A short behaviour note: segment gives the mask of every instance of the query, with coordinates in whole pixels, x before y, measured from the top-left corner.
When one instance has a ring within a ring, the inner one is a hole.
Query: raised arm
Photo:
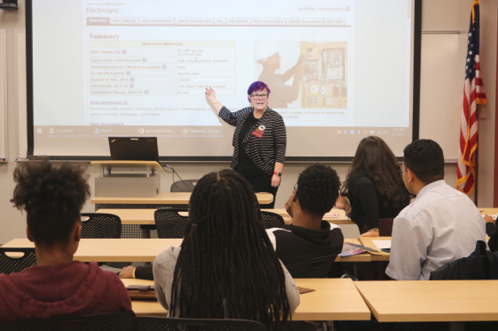
[[[303,60],[305,59],[306,55],[307,54],[301,54],[296,64],[282,75],[284,82],[285,82],[291,78],[294,74],[300,74],[298,75],[301,76],[303,67]],[[300,81],[300,77],[299,76],[299,78]]]
[[[216,98],[215,95],[215,90],[211,87],[206,87],[205,93],[205,97],[208,104],[210,106],[217,116],[218,116],[220,111],[223,106]]]

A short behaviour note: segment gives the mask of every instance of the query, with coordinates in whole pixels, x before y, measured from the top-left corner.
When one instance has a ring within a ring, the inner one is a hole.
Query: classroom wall
[[[8,164],[0,164],[0,244],[17,237],[25,237],[25,216],[15,209],[9,201],[15,185],[12,179],[12,174],[15,167],[17,155],[17,127],[25,123],[18,124],[16,104],[14,30],[25,28],[24,0],[19,0],[19,11],[0,11],[0,29],[7,29],[8,88],[9,160]],[[482,2],[481,9],[481,65],[483,69],[482,73],[488,96],[487,119],[481,121],[480,128],[479,180],[479,207],[492,206],[493,200],[494,162],[494,118],[496,82],[496,32],[498,0],[487,0]],[[423,18],[422,27],[423,31],[429,31],[468,30],[470,7],[473,0],[424,0],[423,5]],[[290,194],[299,174],[308,164],[303,162],[285,165],[281,186],[277,195],[276,208],[283,208],[286,201]],[[198,164],[182,163],[171,163],[183,179],[196,179],[208,172],[230,167],[228,163],[202,163]],[[445,180],[454,187],[456,178],[456,164],[446,164],[446,173]],[[172,181],[171,174],[161,172],[161,191],[168,191]],[[349,164],[345,163],[331,163],[330,165],[337,170],[342,180],[345,178]],[[99,175],[99,168],[89,166],[90,182],[93,193],[94,178]],[[354,236],[357,232],[352,225],[344,228],[346,237]],[[83,211],[93,211],[93,205],[87,204]],[[462,73],[462,85],[463,83],[463,68],[454,68]],[[455,98],[462,98],[458,94]]]

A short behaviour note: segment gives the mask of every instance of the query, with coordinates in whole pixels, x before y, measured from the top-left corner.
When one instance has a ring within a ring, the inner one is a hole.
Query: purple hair
[[[264,82],[260,81],[254,81],[249,87],[247,92],[249,96],[250,95],[255,91],[261,91],[265,89],[267,90],[268,97],[270,95],[271,91],[270,89]],[[248,100],[250,103],[250,99],[248,96]]]

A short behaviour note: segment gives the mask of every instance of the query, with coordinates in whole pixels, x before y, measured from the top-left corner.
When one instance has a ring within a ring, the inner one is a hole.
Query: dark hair
[[[340,180],[335,170],[328,166],[321,164],[315,164],[307,167],[298,177],[298,185],[297,196],[300,205],[303,212],[318,216],[322,216],[334,206],[339,194],[340,184]]]
[[[388,146],[380,137],[374,136],[369,136],[361,140],[358,146],[347,176],[342,189],[342,194],[347,196],[348,188],[348,181],[351,175],[357,173],[363,173],[369,176],[373,181],[375,186],[379,204],[386,208],[390,207],[395,208],[404,207],[409,203],[411,196],[404,184],[402,177],[402,170],[394,154]]]
[[[27,214],[27,224],[29,232],[36,243],[50,246],[56,243],[67,243],[70,235],[76,223],[80,221],[80,211],[90,194],[90,190],[85,173],[85,168],[76,164],[64,163],[57,165],[44,160],[19,163],[14,172],[14,180],[17,184],[11,202],[19,209],[24,209]]]
[[[284,273],[278,258],[262,225],[261,216],[256,196],[248,182],[241,176],[232,170],[223,170],[218,173],[214,172],[206,175],[196,184],[190,200],[189,211],[190,218],[175,269],[174,274],[170,312],[173,317],[178,314],[182,317],[201,318],[234,318],[256,320],[266,325],[269,330],[280,330],[282,326],[290,317],[290,307],[286,290]]]
[[[269,87],[264,82],[260,81],[254,81],[249,87],[247,92],[248,96],[251,95],[254,91],[263,91],[265,88],[267,91],[268,96],[270,95],[271,91]],[[250,98],[248,97],[248,101],[250,102]]]
[[[405,168],[410,169],[421,182],[428,184],[441,179],[444,179],[444,157],[442,149],[435,141],[428,139],[415,140],[404,148],[404,160]]]

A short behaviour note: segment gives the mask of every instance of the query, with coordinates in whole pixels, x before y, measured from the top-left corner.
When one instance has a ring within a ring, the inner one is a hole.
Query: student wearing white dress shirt
[[[413,142],[404,148],[403,179],[408,191],[416,196],[415,201],[402,210],[394,220],[393,227],[390,261],[385,273],[393,279],[402,280],[428,280],[431,272],[447,263],[469,255],[474,251],[478,240],[485,240],[485,223],[474,203],[464,194],[446,184],[444,180],[444,160],[443,151],[437,143],[431,140],[422,139]]]

